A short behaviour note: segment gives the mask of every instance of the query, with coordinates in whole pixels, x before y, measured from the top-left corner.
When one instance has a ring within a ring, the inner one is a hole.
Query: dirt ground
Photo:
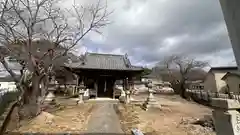
[[[72,100],[58,100],[58,105],[47,109],[38,116],[29,121],[24,121],[21,123],[21,127],[13,131],[13,132],[22,133],[43,133],[47,134],[52,133],[77,133],[82,132],[86,130],[86,124],[87,124],[92,111],[94,109],[94,105],[90,103],[88,103],[76,105],[76,102]]]
[[[117,107],[118,113],[120,117],[122,126],[126,133],[130,133],[130,129],[135,128],[139,129],[146,134],[157,135],[215,135],[215,133],[211,127],[212,126],[206,127],[196,124],[199,120],[199,119],[211,117],[212,110],[209,108],[192,102],[186,101],[175,95],[170,96],[168,95],[159,95],[155,96],[158,103],[162,105],[161,109],[152,109],[145,111],[141,109],[140,104],[146,99],[147,95],[143,95],[139,96],[132,97],[136,100],[138,100],[138,103],[134,105],[127,105],[119,104]]]

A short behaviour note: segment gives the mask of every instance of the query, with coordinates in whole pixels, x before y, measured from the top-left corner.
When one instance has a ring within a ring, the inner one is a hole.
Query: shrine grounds
[[[215,135],[211,116],[212,114],[212,109],[193,102],[184,100],[177,95],[171,95],[155,94],[155,98],[161,106],[161,108],[150,109],[147,111],[141,109],[141,105],[148,96],[145,94],[141,94],[133,96],[134,101],[130,104],[124,104],[120,103],[116,100],[111,100],[104,102],[99,101],[87,102],[83,104],[76,104],[76,99],[69,99],[57,98],[57,104],[47,108],[45,111],[35,118],[23,121],[16,129],[13,121],[9,128],[16,133],[27,133],[31,132],[46,133],[89,133],[91,129],[95,129],[95,133],[129,134],[131,134],[131,129],[136,128],[140,129],[144,134],[157,135]],[[104,129],[97,128],[102,126]],[[13,115],[13,119],[14,121],[14,113]]]

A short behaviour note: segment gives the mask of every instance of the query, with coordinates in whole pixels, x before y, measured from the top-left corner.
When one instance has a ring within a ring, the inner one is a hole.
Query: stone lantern
[[[148,83],[147,85],[148,89],[148,96],[146,100],[143,105],[143,108],[146,110],[148,110],[148,108],[160,108],[161,107],[155,99],[153,94],[155,91],[151,88],[153,88],[153,84],[152,83]]]
[[[48,93],[45,100],[46,102],[53,103],[55,102],[55,96],[54,92],[56,91],[57,87],[57,82],[53,76],[49,84]]]
[[[82,81],[78,87],[79,93],[79,97],[78,104],[81,103],[83,103],[83,99],[85,91],[85,88],[87,87],[85,87],[83,82]]]

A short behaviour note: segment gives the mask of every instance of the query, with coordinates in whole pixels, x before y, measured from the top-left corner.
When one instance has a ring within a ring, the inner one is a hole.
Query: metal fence
[[[188,96],[190,96],[193,98],[191,99],[199,100],[207,102],[210,102],[212,98],[219,98],[230,99],[234,99],[240,101],[240,95],[232,94],[234,93],[226,94],[216,92],[214,93],[208,92],[204,90],[191,90],[187,89]]]

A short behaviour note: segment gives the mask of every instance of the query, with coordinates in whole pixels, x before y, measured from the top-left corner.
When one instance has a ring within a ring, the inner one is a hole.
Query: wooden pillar
[[[116,92],[115,94],[116,86],[116,81],[117,79],[115,77],[112,83],[113,84],[112,89],[112,94],[114,100],[115,98],[115,96]]]
[[[122,82],[123,88],[123,89],[125,92],[126,88],[125,77],[122,81],[124,82]]]
[[[76,79],[77,77],[76,82],[76,84],[75,89],[78,94],[79,92],[79,80],[80,80],[78,75],[76,73]]]
[[[113,97],[111,98],[115,99],[115,80],[112,87],[114,87],[111,89],[113,89],[112,93],[113,91],[112,95]]]
[[[127,78],[123,79],[123,90],[129,90],[130,88],[129,83],[129,79],[126,77]]]
[[[96,79],[94,83],[94,88],[96,92],[95,96],[97,99],[98,95],[98,81]]]
[[[79,86],[80,82],[80,78],[81,79],[79,75],[76,75],[77,79],[76,82],[76,86]]]
[[[107,81],[108,80],[104,79],[104,94],[107,90]]]

